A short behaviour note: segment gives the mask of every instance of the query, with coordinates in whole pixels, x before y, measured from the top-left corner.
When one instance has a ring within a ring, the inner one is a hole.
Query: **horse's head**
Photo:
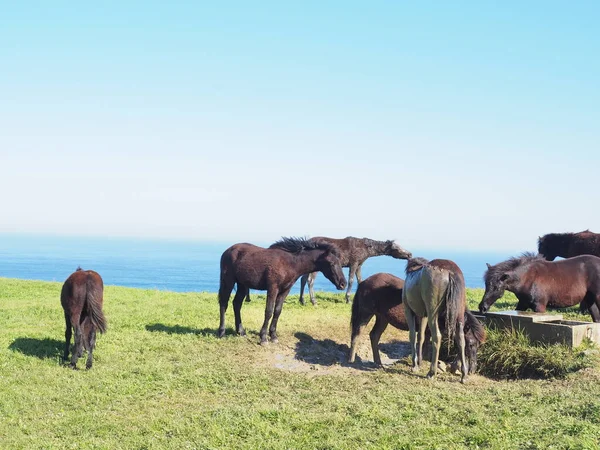
[[[553,243],[550,235],[546,235],[538,238],[538,253],[548,261],[553,261],[558,255],[559,257],[556,247]]]
[[[386,253],[394,258],[399,259],[409,259],[412,257],[412,253],[404,249],[395,241],[387,241],[388,244],[386,249]]]
[[[488,269],[484,275],[485,285],[485,293],[479,305],[479,311],[483,313],[487,312],[491,306],[497,300],[502,297],[508,286],[511,275],[510,271],[504,271],[499,267],[501,264],[494,266],[487,264]]]
[[[479,347],[485,342],[486,336],[485,326],[469,311],[467,309],[465,316],[465,323],[464,333],[465,339],[465,352],[469,367],[469,374],[475,373],[477,369],[477,355]]]
[[[333,247],[329,247],[316,261],[317,270],[323,273],[327,279],[331,281],[335,285],[338,290],[343,290],[346,286],[346,280],[342,270],[341,262],[338,253]]]

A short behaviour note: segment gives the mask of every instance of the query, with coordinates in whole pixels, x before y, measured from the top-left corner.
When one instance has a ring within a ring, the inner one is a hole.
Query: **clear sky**
[[[175,238],[229,241],[271,241],[282,235],[366,236],[380,239],[397,238],[405,247],[495,250],[533,250],[538,234],[589,229],[600,231],[600,2],[379,2],[343,2],[94,2],[13,2],[0,12],[0,232]]]

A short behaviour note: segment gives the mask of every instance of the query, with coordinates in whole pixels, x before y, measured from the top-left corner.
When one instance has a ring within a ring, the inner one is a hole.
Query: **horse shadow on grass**
[[[16,338],[8,347],[11,351],[34,357],[41,359],[56,359],[61,360],[63,351],[64,351],[65,341],[61,341],[49,338],[40,339],[36,338]]]
[[[145,326],[145,329],[150,332],[157,332],[169,334],[177,334],[181,335],[192,334],[202,336],[216,336],[218,330],[215,328],[205,328],[201,329],[178,325],[168,325],[161,323],[155,323],[153,324],[149,324]],[[226,335],[234,335],[235,333],[233,327],[226,328]]]
[[[372,360],[363,360],[357,355],[354,364],[348,363],[349,347],[347,344],[341,344],[330,339],[319,340],[305,333],[299,332],[294,334],[298,341],[295,348],[295,355],[296,359],[312,365],[331,366],[339,364],[344,367],[350,367],[360,370],[371,371],[379,369]],[[392,364],[410,354],[410,345],[405,342],[396,340],[388,343],[383,343],[379,345],[380,351],[384,356],[384,365]]]

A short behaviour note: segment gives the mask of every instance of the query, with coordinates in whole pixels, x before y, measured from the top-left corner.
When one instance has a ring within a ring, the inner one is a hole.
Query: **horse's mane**
[[[335,247],[328,243],[317,241],[313,241],[303,237],[283,237],[271,245],[270,245],[269,249],[279,249],[291,253],[299,253],[306,250],[335,250]]]
[[[501,276],[505,273],[513,270],[520,266],[537,261],[544,261],[544,258],[538,254],[531,252],[525,252],[519,257],[512,257],[507,260],[497,264],[488,268],[484,275],[484,279],[486,283],[498,282]]]
[[[600,235],[587,229],[579,232],[552,233],[550,233],[542,236],[538,238],[538,246],[543,243],[550,244],[548,243],[557,244],[564,244],[569,242],[575,239],[576,240],[579,238],[594,238],[600,236]]]
[[[480,344],[486,341],[486,333],[485,328],[481,322],[467,309],[465,311],[465,325],[472,331],[475,338]]]
[[[407,261],[407,265],[405,271],[407,275],[410,273],[414,272],[421,269],[421,268],[429,263],[430,262],[426,259],[421,257],[415,257],[417,258],[412,258]]]

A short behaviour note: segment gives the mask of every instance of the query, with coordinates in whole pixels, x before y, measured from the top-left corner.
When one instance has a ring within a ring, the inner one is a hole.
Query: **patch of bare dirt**
[[[324,339],[314,338],[306,333],[295,333],[296,343],[286,346],[281,344],[268,346],[263,354],[264,358],[258,363],[281,370],[299,373],[306,373],[312,375],[355,375],[365,371],[373,371],[378,369],[374,364],[368,335],[362,340],[358,348],[356,361],[353,365],[348,363],[349,347],[347,343],[342,343],[328,338]],[[394,340],[380,343],[380,352],[383,366],[391,366],[410,354],[410,347],[408,341],[408,333],[405,340]]]

